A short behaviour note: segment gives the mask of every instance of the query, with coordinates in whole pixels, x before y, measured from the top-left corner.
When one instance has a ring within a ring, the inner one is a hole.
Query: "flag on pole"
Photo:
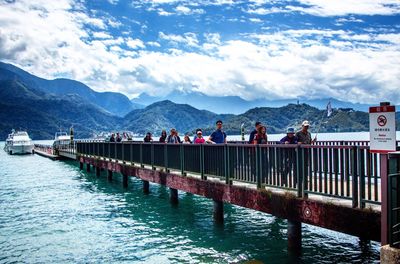
[[[332,112],[331,102],[329,101],[326,108],[327,110],[327,117],[330,117],[333,111]]]

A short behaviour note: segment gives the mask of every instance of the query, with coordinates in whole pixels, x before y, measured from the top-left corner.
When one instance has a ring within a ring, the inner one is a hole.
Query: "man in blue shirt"
[[[289,127],[288,129],[287,127],[287,135],[280,140],[280,143],[283,144],[296,144],[298,143],[298,139],[295,135],[295,131],[293,127]]]
[[[248,143],[251,144],[253,144],[254,138],[257,133],[257,132],[260,126],[261,128],[262,124],[262,123],[258,121],[255,124],[255,128],[250,134]]]
[[[215,144],[223,144],[227,142],[226,139],[226,134],[222,129],[222,121],[220,120],[219,119],[216,123],[216,128],[217,128],[210,136],[207,141],[208,143]]]

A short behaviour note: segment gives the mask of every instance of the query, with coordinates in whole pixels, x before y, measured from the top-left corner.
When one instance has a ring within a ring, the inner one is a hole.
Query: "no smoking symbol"
[[[377,122],[379,126],[385,126],[387,122],[387,118],[383,115],[381,115],[377,118]]]

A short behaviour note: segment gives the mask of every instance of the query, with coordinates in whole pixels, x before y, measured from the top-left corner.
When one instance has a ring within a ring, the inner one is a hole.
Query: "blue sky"
[[[331,97],[346,101],[365,103],[376,103],[385,99],[400,104],[400,2],[396,0],[352,0],[342,1],[308,0],[287,1],[267,0],[238,1],[230,0],[194,0],[188,1],[166,0],[145,0],[127,1],[111,0],[81,1],[67,0],[51,1],[8,0],[0,2],[0,60],[16,65],[36,75],[50,79],[64,77],[81,81],[98,91],[119,91],[131,98],[143,92],[155,95],[164,95],[174,90],[189,92],[194,91],[216,96],[235,95],[249,100],[261,98],[280,99],[304,97],[313,98]]]

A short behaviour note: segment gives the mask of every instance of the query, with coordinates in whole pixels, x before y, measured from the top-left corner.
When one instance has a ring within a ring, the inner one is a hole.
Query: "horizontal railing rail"
[[[306,197],[310,195],[319,195],[348,200],[352,201],[352,206],[363,208],[368,204],[381,204],[379,164],[379,155],[370,153],[369,146],[352,144],[338,145],[333,144],[329,145],[299,145],[271,144],[262,145],[240,144],[180,144],[148,143],[129,141],[122,142],[78,141],[76,145],[76,155],[81,156],[86,156],[133,164],[139,166],[151,166],[152,169],[159,168],[169,171],[173,170],[178,171],[183,175],[190,174],[199,174],[204,181],[209,177],[217,177],[229,184],[240,182],[255,184],[258,188],[271,187],[295,191],[299,197]]]
[[[54,155],[54,151],[52,146],[51,145],[39,144],[34,144],[34,147],[35,151],[39,151],[52,155]]]

